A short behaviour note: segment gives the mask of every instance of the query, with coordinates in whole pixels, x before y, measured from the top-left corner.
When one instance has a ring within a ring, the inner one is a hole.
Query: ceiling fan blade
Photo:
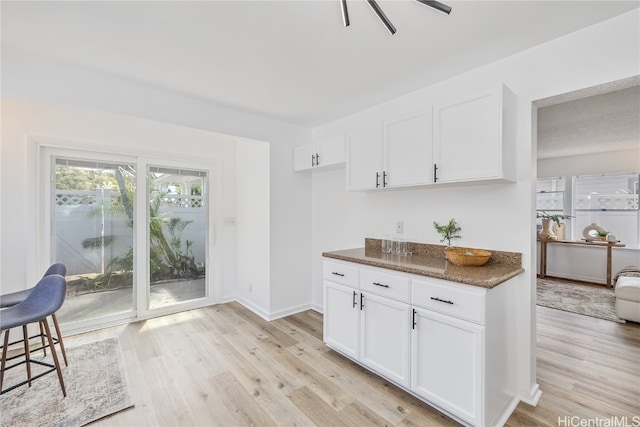
[[[392,35],[395,34],[396,30],[395,28],[380,8],[375,0],[367,0],[367,1],[369,5],[373,10],[388,30]]]
[[[453,9],[449,6],[445,4],[441,3],[437,1],[421,0],[415,0],[425,5],[435,9],[448,15],[451,11]]]
[[[343,21],[345,27],[349,26],[350,24],[347,6],[347,0],[340,0],[341,2],[342,11]]]

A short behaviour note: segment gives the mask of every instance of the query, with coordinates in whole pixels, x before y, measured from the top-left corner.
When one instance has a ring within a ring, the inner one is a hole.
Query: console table
[[[625,247],[625,245],[618,242],[596,241],[579,241],[557,240],[537,240],[541,243],[540,271],[539,277],[542,278],[546,277],[547,251],[547,244],[583,245],[584,246],[595,246],[606,247],[607,259],[607,272],[606,287],[612,287],[611,281],[612,247]]]

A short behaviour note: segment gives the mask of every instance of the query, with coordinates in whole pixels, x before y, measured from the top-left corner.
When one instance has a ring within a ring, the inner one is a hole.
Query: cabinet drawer
[[[354,288],[358,288],[359,268],[344,263],[332,261],[328,261],[324,260],[324,270],[323,275],[324,279],[332,282],[346,285]]]
[[[414,279],[412,282],[412,291],[411,300],[412,304],[418,306],[474,322],[484,324],[484,300],[486,292],[485,288],[478,288],[452,283],[451,284],[438,281],[426,281]]]
[[[409,278],[390,274],[386,274],[375,270],[361,269],[360,288],[365,291],[378,295],[404,302],[409,302],[410,294],[410,282]]]

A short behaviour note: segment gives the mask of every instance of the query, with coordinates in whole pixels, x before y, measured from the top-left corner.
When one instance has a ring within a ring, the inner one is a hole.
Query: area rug
[[[617,317],[615,313],[615,296],[613,290],[602,286],[589,286],[547,279],[537,279],[537,305],[579,314],[603,319],[620,323],[626,323],[626,321]]]
[[[117,337],[66,349],[69,366],[65,368],[60,351],[58,354],[63,367],[62,371],[68,397],[64,398],[55,371],[33,381],[31,387],[22,386],[0,396],[0,426],[55,426],[78,427],[133,406],[129,392],[122,357],[122,351]],[[8,370],[5,377],[4,388],[22,381],[26,378],[26,369],[24,365]],[[41,351],[32,354],[32,358],[52,362],[51,354],[48,350],[46,358]]]

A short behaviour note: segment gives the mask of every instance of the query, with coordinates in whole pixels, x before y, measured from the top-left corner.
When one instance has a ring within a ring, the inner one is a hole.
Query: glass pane
[[[133,165],[73,159],[55,158],[54,213],[53,259],[66,265],[68,286],[66,301],[58,313],[61,323],[81,322],[133,310],[133,231],[135,179],[135,169]]]
[[[207,228],[206,172],[155,166],[148,169],[149,205],[149,243],[150,293],[149,308],[153,309],[206,296],[206,268]]]

